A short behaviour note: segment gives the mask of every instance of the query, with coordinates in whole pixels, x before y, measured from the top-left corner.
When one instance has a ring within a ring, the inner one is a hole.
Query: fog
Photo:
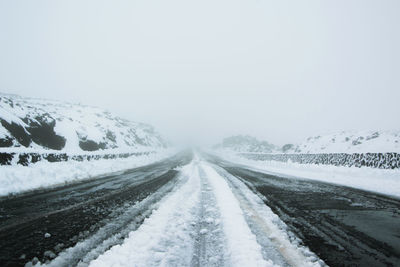
[[[177,142],[211,143],[231,134],[250,134],[276,144],[298,142],[309,136],[333,131],[367,129],[399,129],[400,100],[400,1],[385,1],[345,0],[339,1],[269,1],[265,0],[141,1],[14,1],[0,0],[0,91],[28,96],[64,100],[103,107],[125,118],[149,123],[170,139]]]

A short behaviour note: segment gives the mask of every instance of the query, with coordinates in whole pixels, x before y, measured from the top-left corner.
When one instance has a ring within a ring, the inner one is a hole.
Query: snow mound
[[[108,150],[129,151],[133,149],[154,148],[162,148],[166,146],[165,141],[154,130],[152,126],[146,124],[129,121],[113,115],[105,110],[95,107],[49,100],[29,98],[19,96],[0,93],[0,147],[2,151],[9,152],[25,150],[30,151],[53,150],[78,153],[84,151],[97,151]]]

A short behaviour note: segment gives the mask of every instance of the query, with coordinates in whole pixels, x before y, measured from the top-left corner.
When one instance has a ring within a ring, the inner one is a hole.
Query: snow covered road
[[[259,173],[208,154],[198,153],[182,153],[166,160],[128,171],[122,174],[46,190],[38,193],[0,200],[0,266],[22,266],[26,263],[38,266],[244,266],[344,266],[348,265],[359,266],[371,261],[376,266],[396,265],[400,258],[398,248],[400,230],[395,222],[399,219],[400,200],[349,188],[313,181],[295,180]]]
[[[394,196],[393,197],[345,186],[327,183],[322,181],[303,179],[276,174],[265,173],[252,167],[228,161],[212,155],[207,155],[206,159],[219,167],[230,176],[236,177],[232,181],[238,180],[247,185],[249,189],[263,199],[264,206],[269,208],[286,224],[286,228],[300,238],[302,243],[308,247],[330,266],[400,266],[400,199]]]
[[[156,208],[160,199],[174,188],[177,182],[178,171],[174,170],[177,166],[187,165],[190,161],[192,156],[188,153],[182,153],[166,160],[130,170],[117,174],[50,189],[33,192],[9,198],[0,198],[0,266],[22,266],[31,260],[44,262],[51,260],[58,254],[57,266],[74,266],[80,261],[90,261],[106,250],[111,246],[122,242],[125,237],[143,221],[145,217],[150,215],[152,209]]]
[[[292,243],[286,235],[275,223],[280,220],[275,216],[271,221],[271,216],[261,217],[255,209],[259,208],[248,201],[247,208],[243,209],[227,182],[212,166],[195,156],[194,160],[189,165],[182,167],[180,176],[181,186],[160,202],[159,208],[135,231],[121,244],[113,247],[95,260],[91,262],[89,266],[235,266],[319,266],[324,263],[317,259],[311,252]],[[250,210],[254,212],[251,217],[258,216],[258,221],[253,223],[270,225],[268,233],[260,231],[256,232],[246,221],[245,213]],[[276,242],[258,243],[256,239],[271,238]],[[250,190],[243,194],[258,198]],[[268,255],[280,255],[270,259]],[[244,190],[244,186],[235,190]],[[263,254],[263,250],[269,252]]]

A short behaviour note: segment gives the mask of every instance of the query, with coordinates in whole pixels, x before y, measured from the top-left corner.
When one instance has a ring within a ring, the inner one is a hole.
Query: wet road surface
[[[139,215],[144,212],[143,208],[137,211],[138,214],[130,214],[131,218],[121,217],[128,207],[134,206],[138,202],[153,194],[170,183],[169,188],[164,190],[165,195],[173,186],[173,182],[178,172],[173,168],[189,163],[192,157],[191,153],[182,153],[166,160],[120,173],[52,189],[33,192],[9,198],[0,198],[0,266],[22,266],[35,257],[42,262],[54,258],[56,254],[65,248],[74,246],[75,244],[91,235],[106,225],[118,219],[113,228],[96,241],[100,242],[121,231],[136,219],[135,223],[139,226],[144,217]],[[121,235],[121,240],[125,237]],[[73,261],[68,263],[73,265]]]
[[[40,262],[48,262],[57,255],[57,266],[73,266],[80,262],[89,262],[114,245],[119,244],[148,217],[158,201],[175,187],[178,173],[176,167],[188,164],[192,158],[192,153],[185,152],[160,162],[118,173],[56,188],[38,191],[7,198],[0,198],[0,266],[22,266],[36,257]],[[287,225],[290,231],[294,233],[317,255],[330,266],[400,266],[400,199],[328,183],[267,174],[244,166],[223,160],[215,156],[204,154],[206,160],[220,167],[243,182],[254,192],[262,197],[264,201]]]
[[[263,196],[265,204],[269,206],[308,247],[330,266],[400,266],[400,199],[337,185],[310,180],[280,177],[249,169],[244,166],[225,161],[217,157],[208,155],[208,160],[221,167],[242,181],[255,192]]]

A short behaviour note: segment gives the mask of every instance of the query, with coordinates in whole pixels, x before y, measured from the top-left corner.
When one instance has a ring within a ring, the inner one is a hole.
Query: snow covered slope
[[[214,148],[233,152],[252,153],[262,153],[311,154],[347,153],[349,154],[356,153],[386,153],[391,152],[400,153],[400,131],[343,131],[340,132],[310,137],[298,144],[287,144],[280,148],[265,141],[260,141],[253,137],[240,135],[229,137],[224,139],[221,144],[216,145]]]
[[[286,150],[285,153],[311,153],[315,154],[320,153],[372,153],[377,152],[381,153],[390,152],[400,152],[400,131],[344,131],[321,136],[309,137],[305,141]]]
[[[80,153],[84,151],[91,151],[114,150],[119,152],[146,149],[155,149],[167,146],[160,136],[151,126],[141,123],[132,122],[115,116],[108,112],[99,108],[56,101],[30,98],[0,93],[0,151],[7,152],[37,152],[43,150],[56,150],[69,153]]]
[[[239,135],[235,136],[232,136],[224,139],[221,144],[215,146],[216,149],[220,149],[237,152],[249,152],[270,153],[276,151],[277,147],[265,141],[261,141],[252,136],[246,135]]]

